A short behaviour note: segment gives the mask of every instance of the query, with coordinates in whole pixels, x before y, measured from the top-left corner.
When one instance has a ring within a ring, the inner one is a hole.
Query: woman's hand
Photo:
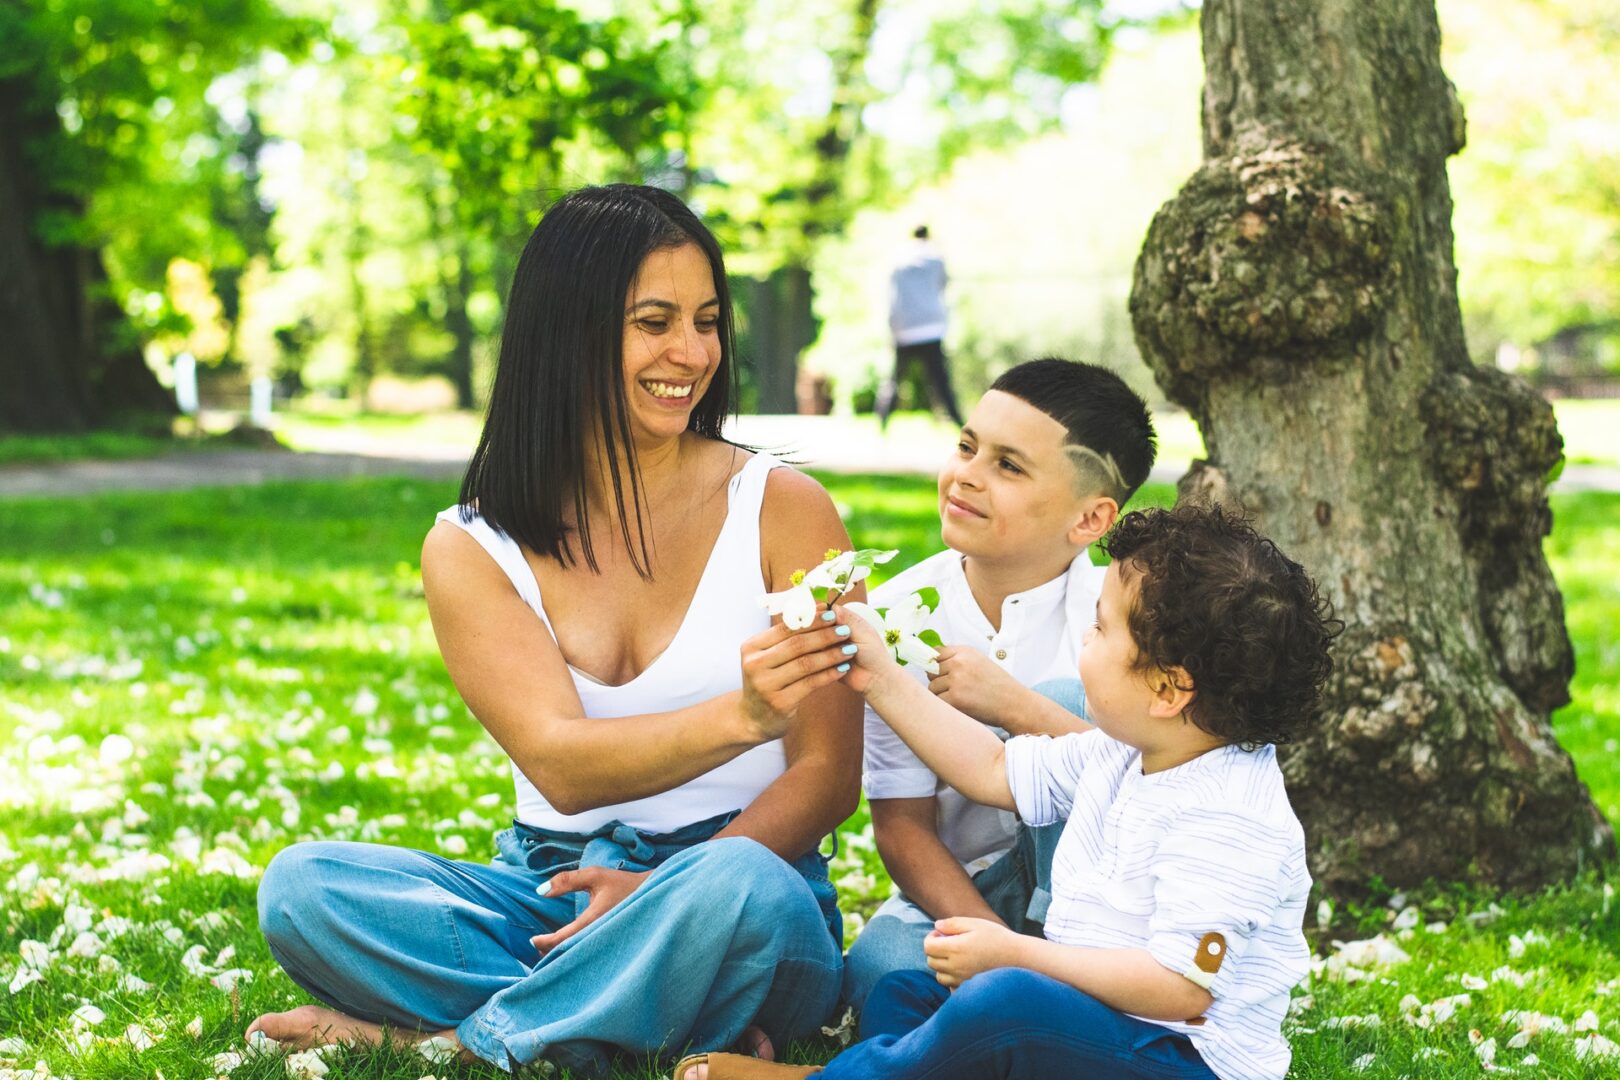
[[[562,872],[549,879],[546,896],[554,897],[573,892],[587,891],[590,898],[585,910],[576,918],[553,933],[531,937],[531,943],[542,956],[598,919],[635,890],[651,871],[635,872],[599,867],[586,867],[577,870]]]
[[[954,989],[974,975],[991,969],[1016,965],[1015,957],[1021,936],[1000,923],[976,918],[955,917],[936,921],[934,930],[925,938],[924,945],[928,965],[941,985]]]
[[[842,678],[846,674],[837,669],[853,658],[842,650],[850,638],[850,630],[834,623],[835,615],[818,606],[817,618],[810,629],[791,631],[779,623],[744,642],[741,651],[742,673],[742,712],[761,743],[782,737],[794,720],[798,706],[813,692]]]

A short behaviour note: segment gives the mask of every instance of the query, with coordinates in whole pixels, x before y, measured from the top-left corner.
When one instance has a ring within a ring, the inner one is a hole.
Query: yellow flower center
[[[792,585],[796,587],[802,584],[806,576],[806,571],[802,569],[797,569],[790,576],[790,581]]]
[[[830,548],[824,553],[824,562],[829,562],[839,557],[843,553],[839,550]]]
[[[899,631],[894,629],[886,629],[884,636],[885,643],[890,647],[897,646],[901,639],[901,635]]]

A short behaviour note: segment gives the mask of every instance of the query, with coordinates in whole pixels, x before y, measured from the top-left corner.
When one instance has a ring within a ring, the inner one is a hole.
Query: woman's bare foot
[[[302,1049],[334,1043],[380,1045],[385,1037],[381,1025],[358,1020],[335,1010],[312,1005],[305,1005],[286,1012],[263,1014],[251,1023],[244,1036],[250,1040],[255,1031],[261,1031],[269,1038],[284,1045]]]
[[[437,1032],[418,1032],[395,1029],[385,1030],[381,1025],[359,1020],[335,1010],[306,1004],[287,1012],[263,1014],[253,1021],[244,1036],[250,1041],[256,1031],[284,1046],[300,1049],[335,1043],[366,1046],[377,1046],[388,1040],[399,1046],[411,1046],[436,1038],[444,1038],[450,1044],[446,1049],[452,1051],[461,1061],[472,1062],[477,1058],[460,1045],[453,1029]]]

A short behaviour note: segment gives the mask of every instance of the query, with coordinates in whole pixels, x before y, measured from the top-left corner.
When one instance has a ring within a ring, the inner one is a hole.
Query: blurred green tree
[[[172,403],[142,359],[140,335],[121,305],[129,291],[110,288],[111,276],[147,291],[132,298],[148,331],[159,328],[174,314],[161,300],[169,258],[180,253],[217,265],[241,264],[256,227],[252,173],[245,166],[255,133],[251,123],[227,122],[207,99],[214,77],[242,65],[267,43],[295,46],[305,27],[264,0],[78,0],[73,4],[9,0],[0,7],[0,315],[11,329],[0,357],[0,430],[81,430],[132,412],[172,412]]]

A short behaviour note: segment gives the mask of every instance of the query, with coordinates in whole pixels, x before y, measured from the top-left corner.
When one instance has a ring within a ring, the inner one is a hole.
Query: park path
[[[0,467],[0,497],[69,496],[111,491],[174,490],[213,486],[256,485],[271,481],[336,480],[367,476],[407,476],[449,481],[460,476],[471,447],[365,434],[339,428],[318,448],[301,452],[253,449],[185,450],[141,459],[76,461]],[[955,434],[941,425],[923,432],[915,428],[885,437],[869,427],[857,427],[831,417],[747,416],[736,419],[727,432],[735,441],[773,453],[800,466],[834,472],[933,475],[954,444]],[[1620,467],[1571,464],[1554,485],[1554,491],[1620,491]],[[1174,483],[1187,468],[1186,460],[1166,460],[1153,470],[1153,480]]]

